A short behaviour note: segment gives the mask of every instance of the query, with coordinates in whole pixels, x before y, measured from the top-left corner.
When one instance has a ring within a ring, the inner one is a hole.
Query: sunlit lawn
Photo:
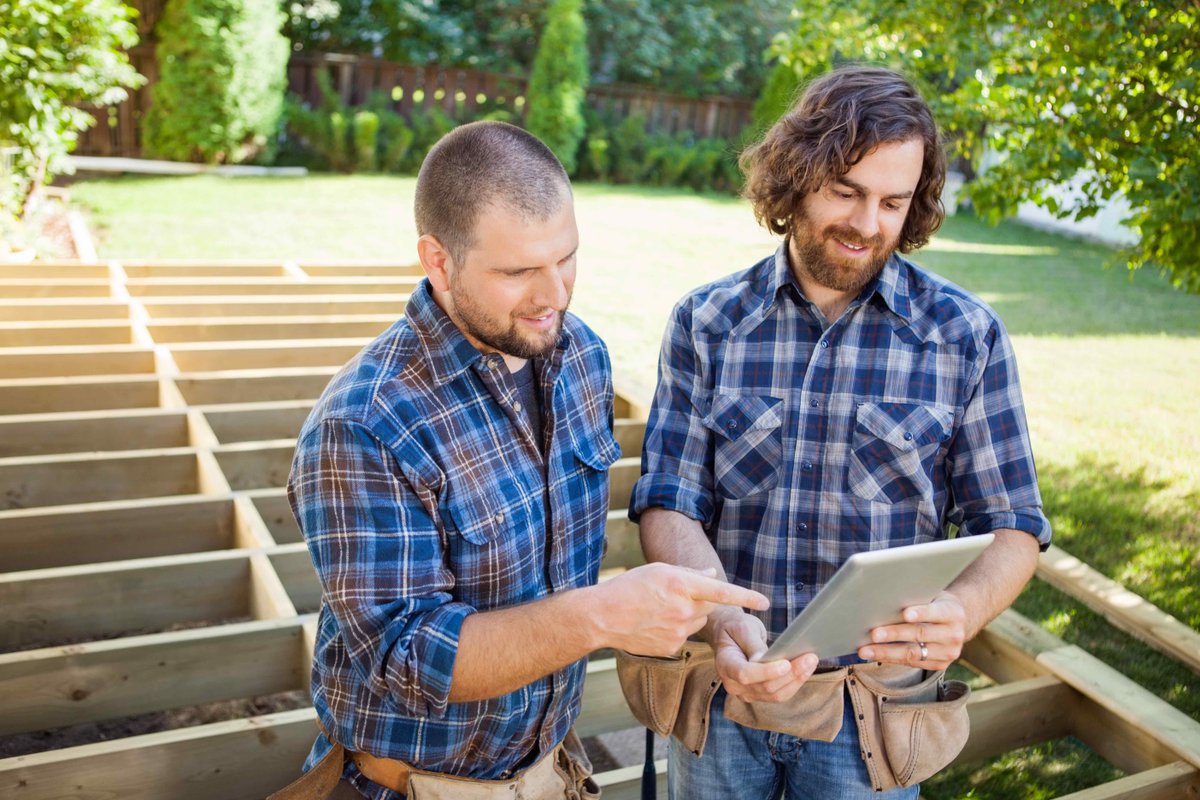
[[[966,215],[949,219],[937,238],[914,259],[979,294],[999,312],[1015,339],[1045,501],[1060,545],[1197,629],[1200,624],[1200,297],[1182,295],[1149,271],[1130,278],[1122,266],[1104,269],[1109,250],[1009,223],[993,229]],[[93,210],[102,257],[288,259],[303,262],[358,260],[414,261],[415,230],[411,218],[412,178],[314,177],[302,179],[172,179],[101,181],[75,184],[72,197]],[[675,191],[583,185],[575,189],[581,234],[580,269],[573,308],[608,340],[623,389],[646,400],[653,388],[659,340],[669,308],[689,288],[754,263],[776,247],[741,200]],[[1066,640],[1084,647],[1199,720],[1200,694],[1195,674],[1114,630],[1084,607],[1037,581],[1018,599],[1017,608]],[[1109,768],[1076,743],[1062,742],[1007,754],[990,771],[971,764],[926,785],[929,797],[976,797],[1029,798],[1056,796],[1109,778]]]

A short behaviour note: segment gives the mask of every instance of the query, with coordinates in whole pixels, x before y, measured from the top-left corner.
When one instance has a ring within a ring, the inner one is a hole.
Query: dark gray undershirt
[[[532,359],[526,361],[522,368],[512,374],[523,411],[529,423],[539,450],[544,452],[544,435],[542,417],[540,406],[540,394],[538,388],[535,370]]]

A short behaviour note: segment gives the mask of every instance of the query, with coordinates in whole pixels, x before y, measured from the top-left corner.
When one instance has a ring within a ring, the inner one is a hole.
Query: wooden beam
[[[153,409],[101,415],[91,412],[66,415],[24,415],[13,417],[0,417],[0,459],[57,454],[126,451],[134,449],[157,449],[182,447],[188,444],[186,415],[178,411]]]
[[[88,265],[69,263],[38,262],[34,264],[10,264],[0,263],[0,280],[24,279],[44,282],[56,282],[66,279],[85,279],[102,280],[107,278],[107,269],[101,265]]]
[[[0,796],[14,800],[62,800],[66,798],[120,798],[130,800],[259,800],[296,777],[317,733],[315,710],[304,709],[135,737],[0,760]]]
[[[102,320],[61,321],[41,321],[0,322],[0,348],[64,346],[117,345],[134,343],[129,321],[125,320]]]
[[[52,455],[0,460],[0,510],[85,503],[107,500],[194,494],[198,488],[196,452],[185,447],[141,452]]]
[[[216,405],[226,403],[242,403],[268,401],[303,400],[315,400],[322,392],[337,369],[332,367],[298,370],[293,374],[282,374],[278,371],[271,371],[261,375],[251,372],[221,376],[217,373],[203,374],[185,374],[173,379],[189,405]]]
[[[54,377],[137,374],[154,372],[154,356],[151,349],[132,345],[99,345],[90,347],[63,346],[45,347],[11,348],[0,350],[0,380]]]
[[[238,340],[262,341],[284,339],[323,338],[374,338],[396,321],[398,314],[369,314],[359,316],[325,317],[320,316],[275,318],[268,317],[242,318],[213,318],[205,320],[179,320],[152,322],[147,325],[150,333],[155,342],[168,344],[182,342],[218,342]]]
[[[205,416],[218,439],[223,444],[289,439],[293,441],[312,408],[312,402],[305,400],[277,404],[267,407],[224,410],[219,408],[205,412]]]
[[[293,439],[262,441],[227,445],[215,449],[214,454],[233,491],[286,486],[296,443]]]
[[[299,657],[305,618],[256,621],[0,655],[0,686],[4,686],[5,712],[0,717],[0,735],[36,731],[169,709],[306,688],[307,678]]]
[[[1124,675],[1074,645],[1066,645],[1039,655],[1037,660],[1063,681],[1075,689],[1091,702],[1078,704],[1073,724],[1073,733],[1111,763],[1126,772],[1138,772],[1180,759],[1200,768],[1200,723],[1149,692]]]
[[[289,544],[302,542],[301,532],[295,520],[285,492],[281,487],[264,492],[255,492],[250,495],[256,508],[276,544]]]
[[[640,476],[640,458],[620,458],[609,468],[610,490],[610,508],[627,508],[634,485]]]
[[[1144,771],[1084,790],[1060,796],[1058,800],[1175,800],[1188,797],[1193,798],[1200,797],[1200,771],[1185,762],[1179,761]]]
[[[0,651],[44,646],[64,640],[92,640],[157,631],[176,625],[212,624],[251,616],[249,558],[239,550],[75,567],[0,574],[0,606],[5,612],[0,621]]]
[[[100,503],[60,508],[45,508],[0,512],[0,563],[10,572],[222,550],[233,547],[234,524],[233,501],[228,498],[209,499],[192,496]]]
[[[643,765],[638,765],[616,769],[596,774],[595,779],[601,787],[604,800],[640,800]],[[655,760],[656,788],[658,798],[666,798],[668,789],[667,778],[667,759]]]
[[[1040,652],[1062,646],[1063,642],[1010,609],[1005,611],[984,629],[976,638],[965,645],[962,659],[972,668],[999,683],[1009,682],[1049,674],[1049,670],[1037,662],[1036,657]]]
[[[205,342],[173,344],[171,350],[180,371],[187,373],[200,373],[232,370],[322,367],[339,368],[362,349],[369,339],[361,338],[330,340],[316,339],[296,339],[284,341],[254,342],[227,342],[217,345]]]
[[[314,278],[304,282],[290,282],[286,280],[267,278],[230,278],[221,279],[167,278],[129,280],[128,291],[132,297],[188,297],[266,294],[275,295],[385,294],[408,294],[417,286],[418,279],[403,277],[374,277]],[[3,296],[4,283],[0,281],[0,296]]]
[[[116,320],[126,320],[130,317],[128,304],[122,300],[109,297],[93,297],[89,298],[60,298],[52,300],[38,299],[9,299],[0,306],[0,320],[8,321],[73,320],[103,319]]]
[[[1071,711],[1078,697],[1075,692],[1055,677],[1042,676],[974,691],[968,703],[971,726],[970,738],[954,763],[960,764],[991,757],[1016,749],[1066,736],[1071,733]]]
[[[237,263],[225,264],[205,263],[183,264],[159,264],[123,262],[122,266],[128,278],[134,280],[153,278],[224,278],[237,277],[284,278],[288,275],[282,264],[274,263]]]
[[[645,430],[645,421],[623,418],[615,420],[614,427],[614,435],[621,449],[622,457],[628,458],[640,457]]]
[[[576,729],[581,738],[641,726],[628,709],[618,681],[615,658],[588,661],[582,703],[583,712],[576,724]]]
[[[1093,569],[1085,563],[1053,545],[1043,554],[1038,562],[1037,577],[1082,602],[1101,615],[1113,625],[1182,663],[1200,674],[1200,634],[1138,595]]]
[[[150,319],[157,321],[172,319],[205,317],[211,318],[271,317],[304,315],[305,316],[326,316],[376,314],[389,314],[394,319],[401,317],[410,294],[399,293],[385,296],[365,295],[342,295],[335,297],[273,299],[259,295],[249,296],[230,296],[219,299],[205,298],[172,298],[168,301],[149,301],[144,304]]]
[[[314,613],[319,610],[321,598],[321,587],[307,549],[300,543],[273,549],[269,557],[272,566],[298,613]]]
[[[157,407],[159,403],[158,379],[152,376],[112,379],[88,378],[51,378],[0,380],[0,415],[21,414],[35,414],[92,410]]]
[[[608,514],[605,533],[607,541],[607,548],[603,562],[603,568],[607,569],[620,567],[629,568],[645,563],[644,555],[642,551],[638,526],[628,519],[627,509],[613,508]]]
[[[335,278],[349,276],[390,276],[424,278],[424,272],[420,264],[403,265],[369,264],[325,265],[307,265],[301,264],[300,267],[307,275],[315,277],[331,277]]]
[[[65,279],[54,281],[48,281],[44,278],[0,278],[0,298],[33,299],[58,298],[103,298],[111,296],[111,288],[108,280],[94,279]]]

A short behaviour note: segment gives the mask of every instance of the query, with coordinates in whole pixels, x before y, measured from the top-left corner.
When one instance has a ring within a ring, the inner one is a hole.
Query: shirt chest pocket
[[[714,477],[717,491],[722,497],[736,499],[767,491],[778,485],[782,466],[782,400],[767,396],[718,395],[714,397],[711,409],[702,423],[714,433]]]
[[[933,475],[939,450],[952,434],[953,414],[947,410],[925,405],[902,403],[860,403],[857,408],[848,467],[848,487],[852,493],[865,499],[883,503],[895,503],[916,498],[932,500],[934,491]]]

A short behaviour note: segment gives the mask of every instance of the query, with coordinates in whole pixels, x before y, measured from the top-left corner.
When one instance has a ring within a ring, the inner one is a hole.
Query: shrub
[[[254,159],[265,160],[272,156],[282,114],[289,43],[279,32],[285,16],[273,0],[169,0],[159,23],[157,56],[161,71],[160,81],[153,87],[153,100],[144,124],[146,153],[172,159],[213,163],[236,163]]]
[[[66,170],[65,155],[75,147],[80,132],[94,123],[93,117],[76,106],[86,103],[104,105],[120,102],[126,97],[125,89],[138,86],[144,81],[130,65],[122,49],[132,47],[137,42],[136,29],[130,22],[133,12],[117,0],[0,0],[0,147],[13,147],[10,173],[0,172],[0,222],[20,215],[28,195],[40,177],[47,179]]]
[[[364,109],[356,112],[353,118],[353,130],[355,170],[374,172],[378,167],[378,159],[377,154],[380,126],[380,117],[376,112]]]
[[[580,0],[554,0],[547,8],[546,23],[532,67],[527,93],[528,113],[525,124],[529,131],[543,140],[557,156],[569,175],[576,172],[576,154],[585,131],[583,103],[588,80],[586,35]]]
[[[614,181],[618,183],[636,183],[643,177],[645,160],[649,137],[646,131],[647,120],[644,115],[634,114],[625,118],[617,127],[610,143],[612,172]]]
[[[792,64],[779,61],[770,72],[764,86],[751,111],[750,135],[757,138],[767,131],[791,106],[796,97],[801,81]]]

